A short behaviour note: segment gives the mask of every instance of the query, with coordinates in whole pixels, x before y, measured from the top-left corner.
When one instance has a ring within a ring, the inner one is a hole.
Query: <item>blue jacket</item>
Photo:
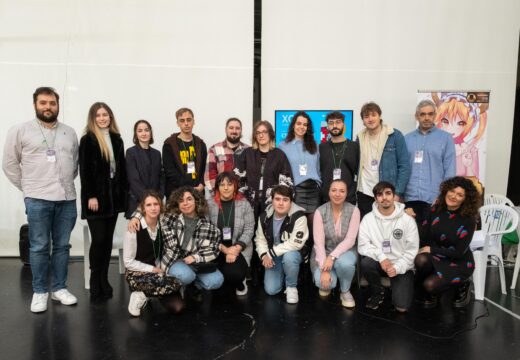
[[[379,181],[387,181],[394,185],[396,189],[396,194],[402,197],[404,194],[411,174],[411,170],[407,146],[403,134],[397,129],[393,128],[393,131],[389,134],[383,150],[379,167]],[[359,137],[355,140],[359,143]]]

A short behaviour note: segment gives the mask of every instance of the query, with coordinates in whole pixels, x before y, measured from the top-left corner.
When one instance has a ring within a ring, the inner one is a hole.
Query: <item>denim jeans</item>
[[[280,256],[273,259],[275,264],[273,268],[265,269],[264,282],[264,288],[267,294],[274,295],[280,292],[284,286],[284,281],[286,287],[297,287],[298,281],[299,268],[302,261],[301,255],[299,251],[290,251]]]
[[[341,292],[346,292],[350,290],[351,284],[356,268],[356,254],[352,249],[340,255],[334,262],[333,268],[330,272],[331,278],[331,284],[329,288],[323,288],[320,283],[321,271],[319,267],[315,269],[313,276],[314,276],[314,282],[317,287],[326,290],[333,289],[337,286],[338,278],[339,280]]]
[[[186,264],[182,261],[176,261],[168,270],[167,274],[170,276],[176,277],[184,286],[188,285],[195,281],[195,286],[207,290],[212,290],[220,288],[224,282],[224,278],[222,274],[219,270],[209,273],[197,274],[190,266]]]
[[[74,228],[77,216],[76,200],[60,201],[52,201],[30,198],[24,199],[29,227],[30,255],[30,262],[32,274],[32,284],[34,293],[44,293],[48,292],[49,254],[52,274],[51,290],[55,291],[66,288],[66,282],[68,270],[68,264],[70,244],[69,243],[71,232]],[[52,253],[51,250],[51,240],[52,242]]]

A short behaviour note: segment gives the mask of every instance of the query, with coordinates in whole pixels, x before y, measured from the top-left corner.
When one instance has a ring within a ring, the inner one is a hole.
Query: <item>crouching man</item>
[[[394,201],[395,189],[391,183],[385,182],[380,182],[372,188],[375,200],[372,211],[365,216],[360,225],[358,239],[358,253],[363,256],[361,263],[361,272],[368,282],[370,289],[370,296],[365,307],[376,310],[384,299],[384,289],[381,285],[381,276],[388,276],[390,279],[392,295],[392,302],[398,312],[405,312],[410,308],[413,298],[414,276],[412,270],[414,266],[414,259],[418,251],[419,239],[417,227],[414,219],[404,212],[404,204]]]
[[[274,295],[282,291],[285,282],[287,303],[294,304],[298,302],[298,292],[297,288],[299,269],[303,257],[302,252],[306,250],[305,245],[309,235],[306,216],[304,210],[293,202],[293,190],[286,186],[281,185],[274,187],[271,193],[272,203],[260,216],[255,240],[257,252],[265,269],[264,288],[269,295]]]

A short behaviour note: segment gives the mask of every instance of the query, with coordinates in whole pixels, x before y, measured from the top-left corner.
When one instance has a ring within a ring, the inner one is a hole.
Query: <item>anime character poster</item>
[[[490,91],[418,91],[418,102],[425,99],[432,100],[437,106],[435,121],[437,127],[446,131],[452,135],[455,144],[456,152],[456,174],[461,176],[472,177],[476,177],[483,185],[485,181],[486,137],[486,132],[488,121]]]

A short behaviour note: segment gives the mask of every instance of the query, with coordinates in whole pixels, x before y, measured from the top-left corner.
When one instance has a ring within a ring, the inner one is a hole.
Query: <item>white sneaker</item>
[[[147,298],[143,292],[139,291],[135,291],[131,293],[128,309],[129,313],[133,316],[137,316],[136,317],[141,315],[141,309],[145,306],[147,302]]]
[[[246,282],[245,278],[243,282],[244,288],[245,289],[241,290],[236,289],[236,295],[239,296],[244,296],[246,295],[248,291],[248,287],[246,283]]]
[[[47,310],[48,295],[47,291],[46,293],[34,293],[32,299],[30,310],[35,313],[43,312]]]
[[[61,289],[55,292],[52,292],[51,299],[54,300],[59,301],[64,305],[72,305],[77,303],[77,298],[66,289]]]
[[[341,302],[343,307],[350,308],[354,308],[355,306],[355,301],[350,291],[346,291],[348,292],[342,292],[340,296]]]
[[[291,304],[295,304],[298,303],[299,299],[298,295],[298,291],[296,287],[287,287],[285,291],[286,295],[286,299],[287,303]]]
[[[331,291],[330,289],[323,289],[319,288],[319,296],[322,297],[328,297],[330,295]]]

